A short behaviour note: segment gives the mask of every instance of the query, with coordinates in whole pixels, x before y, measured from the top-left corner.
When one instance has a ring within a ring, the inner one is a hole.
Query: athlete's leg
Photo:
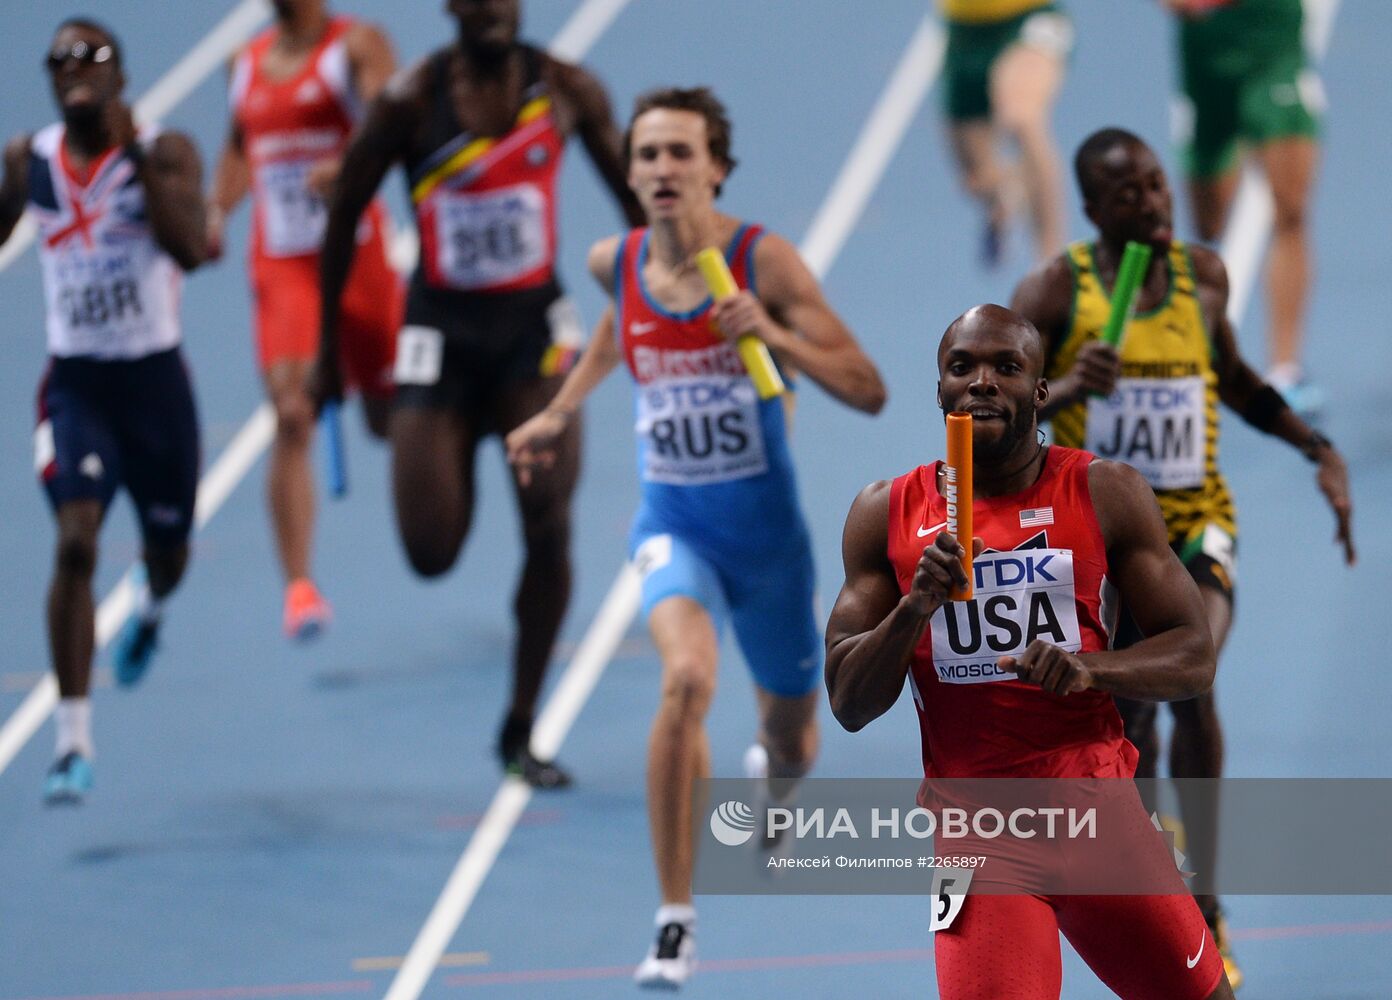
[[[556,444],[556,457],[553,466],[534,472],[527,487],[513,478],[523,530],[526,559],[513,604],[519,634],[515,654],[514,690],[509,715],[530,721],[558,630],[568,607],[572,575],[570,556],[571,503],[580,468],[581,423],[576,414]],[[562,378],[517,382],[500,392],[496,411],[497,424],[504,435],[539,411],[554,395]]]
[[[757,738],[768,754],[768,779],[794,781],[806,776],[816,758],[819,742],[817,710],[820,701],[820,692],[815,690],[804,695],[795,697],[782,696],[756,686],[760,725]]]
[[[649,615],[649,626],[662,663],[661,698],[650,735],[647,780],[649,818],[661,897],[664,904],[691,903],[694,854],[691,811],[695,781],[710,774],[709,749],[704,723],[716,685],[718,639],[714,621],[706,608],[692,598],[678,595],[662,599]]]
[[[990,258],[999,256],[1001,239],[1009,222],[1010,209],[1009,188],[1012,172],[1001,160],[996,145],[996,133],[990,119],[953,120],[949,126],[949,135],[963,185],[970,194],[980,202],[986,215],[988,231],[988,263],[995,263]]]
[[[1191,177],[1188,182],[1191,203],[1200,239],[1207,243],[1216,242],[1222,235],[1239,181],[1239,171],[1235,168],[1214,176]]]
[[[1271,141],[1259,147],[1255,153],[1271,186],[1274,205],[1274,226],[1267,267],[1269,368],[1273,371],[1285,371],[1298,374],[1301,363],[1305,313],[1311,278],[1310,245],[1307,210],[1318,158],[1318,144],[1312,136],[1292,136]]]
[[[275,362],[266,370],[264,378],[268,397],[275,411],[276,423],[268,467],[267,492],[279,560],[287,583],[309,578],[311,549],[316,500],[311,455],[314,426],[314,408],[307,384],[311,364],[308,360],[286,358]]]
[[[1176,779],[1216,779],[1221,777],[1224,752],[1223,735],[1214,692],[1210,690],[1196,698],[1170,703],[1175,725],[1170,744],[1170,775]],[[1209,784],[1191,786],[1181,792],[1180,804],[1186,832],[1187,852],[1194,870],[1209,873],[1215,872],[1218,823],[1216,794],[1208,794]],[[1200,582],[1201,591],[1215,648],[1220,655],[1232,623],[1232,601],[1229,595],[1217,587]],[[1206,920],[1214,922],[1218,905],[1215,895],[1200,895],[1195,897]]]
[[[1064,241],[1064,218],[1061,168],[1050,122],[1052,107],[1064,76],[1064,57],[1030,44],[1017,43],[1008,48],[991,66],[990,89],[993,120],[1001,131],[1015,140],[1020,154],[1020,172],[1030,209],[1038,259],[1044,260],[1058,252]]]
[[[1202,1000],[1229,998],[1233,995],[1214,941],[1192,899],[1180,892],[1166,895],[1076,895],[1056,897],[1058,927],[1083,960],[1114,993],[1129,1000]]]
[[[92,579],[97,561],[98,537],[105,513],[105,503],[96,499],[79,499],[62,503],[56,510],[57,538],[53,573],[47,599],[47,626],[52,663],[61,699],[86,698],[89,692],[95,628],[95,609],[92,591]]]
[[[435,577],[447,571],[456,560],[471,523],[474,498],[474,460],[478,436],[472,420],[453,408],[442,406],[398,405],[391,418],[390,431],[392,449],[393,487],[398,532],[411,567],[423,577]]]
[[[969,894],[953,926],[933,933],[939,996],[944,1000],[1059,1000],[1062,975],[1058,925],[1051,905],[1039,897],[1028,895]]]

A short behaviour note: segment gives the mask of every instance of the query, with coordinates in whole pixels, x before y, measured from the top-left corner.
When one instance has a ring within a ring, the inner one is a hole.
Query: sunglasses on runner
[[[106,44],[94,47],[84,40],[79,40],[66,47],[60,46],[56,47],[46,56],[45,65],[51,71],[57,71],[70,59],[74,59],[83,64],[89,65],[108,62],[114,55],[112,45]]]

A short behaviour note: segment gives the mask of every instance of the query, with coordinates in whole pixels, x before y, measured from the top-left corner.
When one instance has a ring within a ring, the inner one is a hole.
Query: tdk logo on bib
[[[637,431],[642,445],[643,479],[652,482],[689,485],[723,482],[762,474],[768,467],[757,393],[747,376],[710,376],[657,379],[639,386]]]
[[[997,667],[1000,657],[1020,654],[1037,638],[1074,653],[1082,649],[1075,601],[1072,551],[1068,549],[1031,548],[1002,552],[984,552],[973,561],[974,595],[971,601],[952,601],[941,606],[931,619],[932,652],[936,675],[944,683],[973,684],[1015,679],[1015,674]]]
[[[1140,472],[1154,489],[1193,488],[1202,485],[1205,465],[1205,388],[1202,376],[1196,375],[1185,378],[1122,378],[1111,397],[1090,399],[1088,407],[1086,448],[1100,457],[1125,462]]]

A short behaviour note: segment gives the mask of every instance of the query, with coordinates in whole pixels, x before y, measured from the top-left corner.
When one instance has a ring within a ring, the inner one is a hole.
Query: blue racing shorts
[[[105,510],[121,485],[127,488],[136,509],[144,542],[159,546],[176,546],[186,541],[192,529],[200,458],[199,428],[189,377],[180,351],[176,348],[132,360],[101,360],[79,357],[54,357],[39,390],[35,450],[35,467],[54,510],[73,500],[97,500]]]
[[[822,680],[823,649],[815,614],[815,576],[809,541],[805,532],[794,536],[775,559],[734,557],[675,534],[642,529],[641,520],[633,535],[632,556],[643,577],[642,610],[646,619],[658,603],[671,596],[686,596],[696,601],[709,611],[719,636],[728,615],[740,648],[759,687],[775,695],[791,698],[803,697]]]

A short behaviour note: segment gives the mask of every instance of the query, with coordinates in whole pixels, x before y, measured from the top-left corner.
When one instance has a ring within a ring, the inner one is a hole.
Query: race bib
[[[399,385],[413,385],[432,386],[439,382],[443,361],[444,339],[443,334],[439,329],[416,325],[406,325],[398,333],[395,365],[393,372],[394,382]]]
[[[480,193],[441,192],[435,196],[435,224],[439,274],[450,287],[465,290],[485,288],[509,283],[546,264],[550,251],[545,219],[545,199],[540,189],[530,184],[519,184],[508,188]]]
[[[636,429],[643,446],[643,477],[645,481],[682,485],[710,484],[761,475],[768,467],[757,393],[748,376],[707,376],[665,379],[640,385],[638,392],[638,417]]]
[[[1073,653],[1082,649],[1075,601],[1072,550],[1046,548],[983,553],[973,561],[974,593],[972,600],[946,602],[934,614],[930,623],[934,670],[941,682],[956,684],[972,684],[1011,680],[1017,675],[996,665],[1003,656],[1018,656],[1037,638]]]
[[[307,180],[314,163],[305,159],[264,163],[257,169],[257,184],[261,194],[262,228],[265,252],[272,257],[299,256],[318,252],[321,246],[328,214],[324,202],[308,188]]]
[[[1201,486],[1204,480],[1206,432],[1205,388],[1202,376],[1166,379],[1122,378],[1110,397],[1090,399],[1088,406],[1086,449],[1103,458],[1124,462],[1139,471],[1155,490],[1187,489]]]
[[[51,316],[63,329],[63,342],[70,353],[124,353],[150,335],[157,325],[157,317],[151,314],[141,279],[143,269],[148,266],[150,247],[128,240],[119,240],[112,245],[105,242],[81,253],[71,252],[52,258],[46,284]]]

